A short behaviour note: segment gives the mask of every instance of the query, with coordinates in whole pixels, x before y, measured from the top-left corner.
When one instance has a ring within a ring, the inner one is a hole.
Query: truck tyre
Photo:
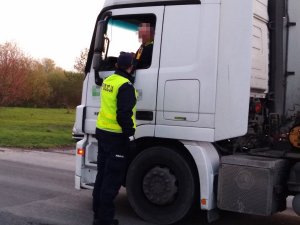
[[[299,194],[295,196],[294,197],[292,204],[293,208],[296,213],[296,214],[300,216],[300,194]]]
[[[127,196],[132,207],[138,216],[147,221],[158,224],[164,224],[164,225],[176,223],[185,217],[190,211],[195,201],[196,191],[196,184],[193,173],[188,160],[176,151],[166,147],[152,147],[141,152],[133,161],[129,167],[126,182]]]

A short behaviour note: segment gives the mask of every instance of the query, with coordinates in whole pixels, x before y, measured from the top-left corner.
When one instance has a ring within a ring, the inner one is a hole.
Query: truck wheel
[[[297,214],[298,215],[300,216],[300,194],[299,194],[295,196],[294,197],[292,204],[294,210]]]
[[[129,167],[127,175],[126,186],[128,199],[132,207],[139,217],[147,221],[158,224],[171,224],[179,221],[185,217],[191,209],[195,200],[196,192],[195,181],[192,170],[188,163],[188,161],[179,153],[169,148],[163,147],[152,147],[141,152],[133,161]]]

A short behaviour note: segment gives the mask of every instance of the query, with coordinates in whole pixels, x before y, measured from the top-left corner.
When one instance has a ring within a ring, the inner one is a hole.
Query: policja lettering
[[[104,91],[113,92],[113,86],[112,85],[104,84],[103,85],[103,89]]]

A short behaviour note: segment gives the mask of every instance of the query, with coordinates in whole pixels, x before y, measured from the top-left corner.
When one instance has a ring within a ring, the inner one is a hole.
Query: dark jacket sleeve
[[[145,69],[150,67],[152,59],[153,45],[154,44],[150,44],[148,45],[143,47],[143,51],[140,59],[137,64],[137,69]]]
[[[124,134],[129,137],[130,136],[134,135],[135,130],[133,126],[134,126],[132,118],[133,113],[133,109],[136,103],[135,91],[133,86],[129,83],[124,83],[119,89],[117,96],[117,121],[121,127]]]

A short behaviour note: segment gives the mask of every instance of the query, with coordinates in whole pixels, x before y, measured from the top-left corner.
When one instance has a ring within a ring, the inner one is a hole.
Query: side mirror
[[[104,47],[106,38],[104,35],[105,32],[107,27],[107,20],[101,20],[97,22],[96,36],[95,41],[94,48],[93,67],[95,71],[96,72],[100,70],[101,62],[103,61],[102,54],[104,51]]]
[[[95,71],[96,72],[100,71],[101,65],[101,64],[103,61],[102,57],[102,53],[100,52],[94,52],[93,61],[93,68]]]
[[[94,48],[93,63],[93,67],[95,74],[95,83],[100,86],[102,85],[103,79],[99,77],[98,71],[99,73],[101,66],[103,59],[102,55],[104,50],[104,46],[105,40],[104,34],[106,30],[107,25],[107,21],[105,20],[101,20],[97,22],[97,24],[96,35]]]
[[[107,25],[107,21],[105,20],[100,20],[102,21],[98,21],[97,25],[96,36],[94,50],[94,52],[103,52],[104,48],[104,39],[105,41],[104,33],[106,30]]]
[[[94,53],[93,61],[93,65],[95,76],[95,83],[99,86],[101,86],[103,82],[103,80],[99,75],[99,71],[101,66],[102,58],[102,53]]]

